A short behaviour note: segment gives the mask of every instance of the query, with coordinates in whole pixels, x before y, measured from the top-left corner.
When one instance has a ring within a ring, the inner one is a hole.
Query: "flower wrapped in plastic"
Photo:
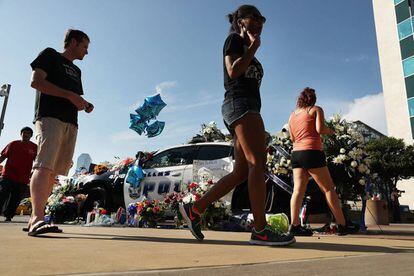
[[[278,213],[280,214],[275,214],[266,216],[266,219],[268,223],[272,228],[278,232],[283,233],[284,233],[288,231],[289,223],[289,219],[286,214],[282,213]]]
[[[127,222],[128,226],[137,226],[136,213],[137,215],[137,207],[136,203],[131,203],[128,205],[127,212]]]

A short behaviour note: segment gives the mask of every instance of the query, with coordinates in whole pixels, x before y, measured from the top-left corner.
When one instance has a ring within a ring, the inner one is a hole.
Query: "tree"
[[[373,140],[368,143],[365,148],[371,159],[371,170],[377,173],[382,180],[388,185],[389,190],[396,188],[397,182],[402,179],[407,179],[414,176],[414,146],[406,146],[403,140],[392,137],[384,137],[379,139]]]

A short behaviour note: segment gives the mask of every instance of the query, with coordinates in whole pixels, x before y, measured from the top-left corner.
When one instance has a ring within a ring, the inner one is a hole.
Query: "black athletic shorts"
[[[292,151],[291,158],[292,169],[293,168],[301,168],[308,169],[324,167],[327,165],[326,162],[325,152],[318,150],[301,150],[299,151]]]

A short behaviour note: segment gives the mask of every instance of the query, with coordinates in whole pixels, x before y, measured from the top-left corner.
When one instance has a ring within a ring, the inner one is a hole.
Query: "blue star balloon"
[[[158,95],[148,97],[144,100],[151,106],[151,112],[154,117],[158,116],[158,115],[162,109],[166,106],[166,104],[161,98],[160,94],[156,94]]]
[[[165,122],[155,121],[155,122],[149,125],[148,126],[146,129],[147,135],[149,138],[157,136],[163,131],[165,124]]]
[[[166,105],[164,101],[161,98],[160,94],[158,94],[154,96],[150,96],[145,99],[143,104],[134,111],[136,111],[138,115],[140,115],[143,120],[148,120],[155,119],[156,117],[160,112]]]
[[[128,183],[135,188],[138,188],[140,185],[141,181],[144,177],[143,171],[141,166],[134,165],[130,167],[127,173],[126,180],[127,184]]]
[[[148,126],[150,120],[154,120],[158,115],[162,109],[167,105],[161,98],[160,94],[157,95],[146,97],[143,104],[135,110],[137,114],[130,114],[130,126],[129,128],[135,131],[140,135],[144,132],[150,138],[158,135],[164,130],[165,122],[156,121]]]
[[[141,118],[139,115],[131,114],[130,115],[130,124],[129,128],[135,131],[140,135],[144,132],[148,125],[144,120],[143,122]]]

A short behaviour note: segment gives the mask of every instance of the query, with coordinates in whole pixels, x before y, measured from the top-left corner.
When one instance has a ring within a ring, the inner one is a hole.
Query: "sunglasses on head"
[[[256,14],[249,14],[251,15],[247,15],[242,18],[247,18],[252,19],[259,22],[264,23],[266,22],[266,18],[264,16]]]

